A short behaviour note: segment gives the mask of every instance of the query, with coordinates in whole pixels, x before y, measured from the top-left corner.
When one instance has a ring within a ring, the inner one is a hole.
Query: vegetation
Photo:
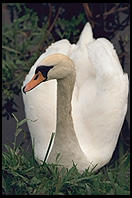
[[[129,195],[130,193],[130,156],[128,152],[120,158],[111,165],[108,165],[104,167],[97,172],[89,172],[87,168],[84,172],[80,173],[74,163],[72,168],[68,170],[68,169],[64,167],[59,165],[59,155],[56,160],[56,164],[48,164],[44,162],[42,165],[38,164],[35,160],[33,151],[30,155],[27,149],[26,153],[20,145],[16,145],[17,136],[21,133],[25,134],[21,126],[26,122],[26,119],[20,121],[13,115],[16,120],[16,128],[15,139],[12,146],[5,145],[7,151],[2,153],[2,193],[6,195]]]
[[[38,58],[46,49],[50,44],[56,41],[54,35],[60,39],[66,38],[69,39],[73,36],[73,42],[77,41],[77,39],[80,33],[79,29],[75,29],[80,23],[84,24],[87,20],[84,20],[84,14],[81,14],[76,17],[72,17],[71,21],[65,20],[64,18],[60,19],[64,9],[60,8],[58,10],[56,14],[54,7],[52,9],[52,14],[55,19],[51,22],[51,16],[43,16],[43,21],[39,27],[39,18],[36,12],[26,6],[28,5],[24,3],[9,3],[5,6],[7,6],[11,13],[12,23],[8,25],[3,25],[2,32],[2,90],[4,102],[3,105],[3,116],[5,116],[9,119],[10,114],[15,111],[16,107],[13,99],[15,95],[20,93],[22,84],[23,81],[30,68]],[[52,35],[51,31],[53,31],[53,27],[55,27],[54,33]],[[16,18],[13,17],[16,15]]]

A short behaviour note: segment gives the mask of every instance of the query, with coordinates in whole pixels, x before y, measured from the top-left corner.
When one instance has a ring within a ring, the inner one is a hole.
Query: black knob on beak
[[[23,88],[23,93],[26,94],[25,89],[25,85]]]

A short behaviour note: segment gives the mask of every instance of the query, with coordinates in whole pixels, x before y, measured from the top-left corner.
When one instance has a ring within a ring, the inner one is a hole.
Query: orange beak
[[[47,79],[42,75],[42,73],[40,71],[36,74],[35,74],[29,83],[27,83],[23,89],[24,94],[25,93],[36,87],[38,85],[45,80]]]

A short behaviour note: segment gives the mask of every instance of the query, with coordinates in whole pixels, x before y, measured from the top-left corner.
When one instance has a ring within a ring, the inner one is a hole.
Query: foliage
[[[56,42],[55,41],[54,37],[51,32],[54,26],[56,27],[54,33],[56,37],[58,34],[58,39],[64,38],[69,39],[73,35],[75,39],[80,30],[76,28],[84,19],[84,15],[80,14],[77,18],[73,16],[70,22],[60,17],[64,10],[60,8],[58,12],[55,17],[54,21],[49,25],[50,21],[48,20],[48,16],[44,16],[43,21],[40,28],[39,24],[39,18],[36,12],[26,6],[28,5],[24,3],[9,3],[8,8],[12,14],[12,18],[12,22],[9,26],[3,25],[2,32],[2,89],[4,101],[3,110],[9,113],[8,104],[10,103],[14,106],[12,99],[13,99],[15,94],[19,94],[21,89],[22,83],[24,79],[30,68],[38,58],[52,42]],[[62,35],[61,31],[65,31]],[[13,112],[14,108],[11,108]],[[5,112],[3,115],[7,115]],[[15,14],[16,18],[13,17]],[[55,10],[52,12],[55,13]]]
[[[2,33],[2,82],[3,80],[2,87],[3,95],[5,99],[12,99],[14,96],[14,94],[18,94],[22,85],[22,81],[23,81],[26,74],[29,70],[30,67],[35,61],[37,59],[40,52],[40,51],[36,49],[38,48],[41,43],[43,37],[45,37],[46,25],[45,26],[44,24],[42,28],[39,28],[37,24],[38,22],[38,18],[37,14],[29,9],[25,7],[25,14],[13,20],[11,24],[7,26],[3,26]],[[19,9],[21,8],[19,5]]]
[[[44,163],[40,165],[35,161],[34,156],[34,152],[31,154],[29,154],[28,149],[26,152],[20,145],[16,145],[16,139],[19,134],[24,132],[21,127],[26,121],[25,119],[19,122],[15,115],[13,115],[16,121],[16,131],[13,146],[5,145],[7,151],[2,153],[2,191],[4,195],[130,195],[130,157],[128,153],[124,155],[111,165],[107,165],[103,168],[96,172],[89,172],[88,169],[80,173],[74,163],[72,168],[68,170],[68,169],[64,167],[59,165],[59,160],[57,159],[55,164],[50,164]]]
[[[84,14],[82,13],[77,16],[78,17],[73,16],[71,20],[72,21],[69,21],[63,18],[61,18],[63,19],[59,18],[55,26],[56,29],[55,30],[59,37],[59,39],[61,39],[65,38],[71,41],[73,42],[71,43],[76,43],[80,34],[80,32],[79,28],[76,27],[79,27],[80,24],[83,24],[84,25],[86,21],[84,19]]]

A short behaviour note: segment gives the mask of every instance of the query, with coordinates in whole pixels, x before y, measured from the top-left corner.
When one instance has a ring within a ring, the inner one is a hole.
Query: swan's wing
[[[103,102],[102,100],[102,107],[104,107],[105,102],[104,100],[108,101],[111,106],[107,105],[107,102],[106,104],[107,108],[111,111],[112,107],[118,109],[120,113],[121,112],[123,111],[125,116],[126,111],[128,92],[128,74],[124,73],[118,57],[116,51],[113,46],[111,42],[104,38],[100,38],[95,41],[87,46],[88,54],[89,59],[93,68],[94,68],[95,74],[95,78],[93,78],[93,82],[95,87],[96,87],[96,98],[97,96],[102,99],[104,98]]]
[[[56,121],[56,89],[57,85],[55,80],[54,80],[49,82],[50,83],[45,82],[44,87],[43,85],[41,86],[39,85],[34,89],[29,92],[27,92],[25,96],[23,93],[23,99],[25,108],[25,112],[27,120],[28,126],[32,140],[32,142],[35,146],[34,145],[35,156],[37,159],[42,160],[44,159],[52,132],[55,132],[56,124],[55,119]]]
[[[127,109],[128,85],[128,78],[127,74],[124,74],[118,58],[112,44],[108,40],[104,39],[98,39],[87,45],[87,52],[88,56],[87,67],[92,67],[93,69],[94,75],[88,76],[84,83],[78,90],[78,99],[73,101],[73,115],[74,125],[80,145],[89,159],[91,158],[94,162],[98,162],[102,160],[100,166],[107,163],[111,157],[115,148]]]
[[[100,78],[98,79],[101,80],[105,82],[109,79],[108,78],[112,77],[113,80],[113,76],[121,74],[123,74],[122,68],[118,57],[116,52],[111,42],[104,38],[100,38],[96,40],[88,45],[87,46],[87,51],[90,62],[91,60],[91,65],[92,65],[95,71],[96,78]]]
[[[57,85],[56,80],[53,80],[46,82],[39,85],[35,88],[29,92],[26,93],[26,95],[22,92],[25,109],[26,117],[28,119],[28,125],[30,132],[32,140],[33,141],[35,141],[35,149],[34,147],[36,159],[37,158],[43,160],[48,146],[52,131],[53,132],[55,132],[56,126],[56,101]],[[71,44],[66,40],[63,40],[56,42],[49,47],[47,49],[45,53],[41,55],[32,67],[26,77],[22,87],[25,86],[26,83],[30,81],[34,74],[35,70],[37,66],[43,59],[49,55],[56,53],[61,53],[65,55],[69,54],[72,48]]]

